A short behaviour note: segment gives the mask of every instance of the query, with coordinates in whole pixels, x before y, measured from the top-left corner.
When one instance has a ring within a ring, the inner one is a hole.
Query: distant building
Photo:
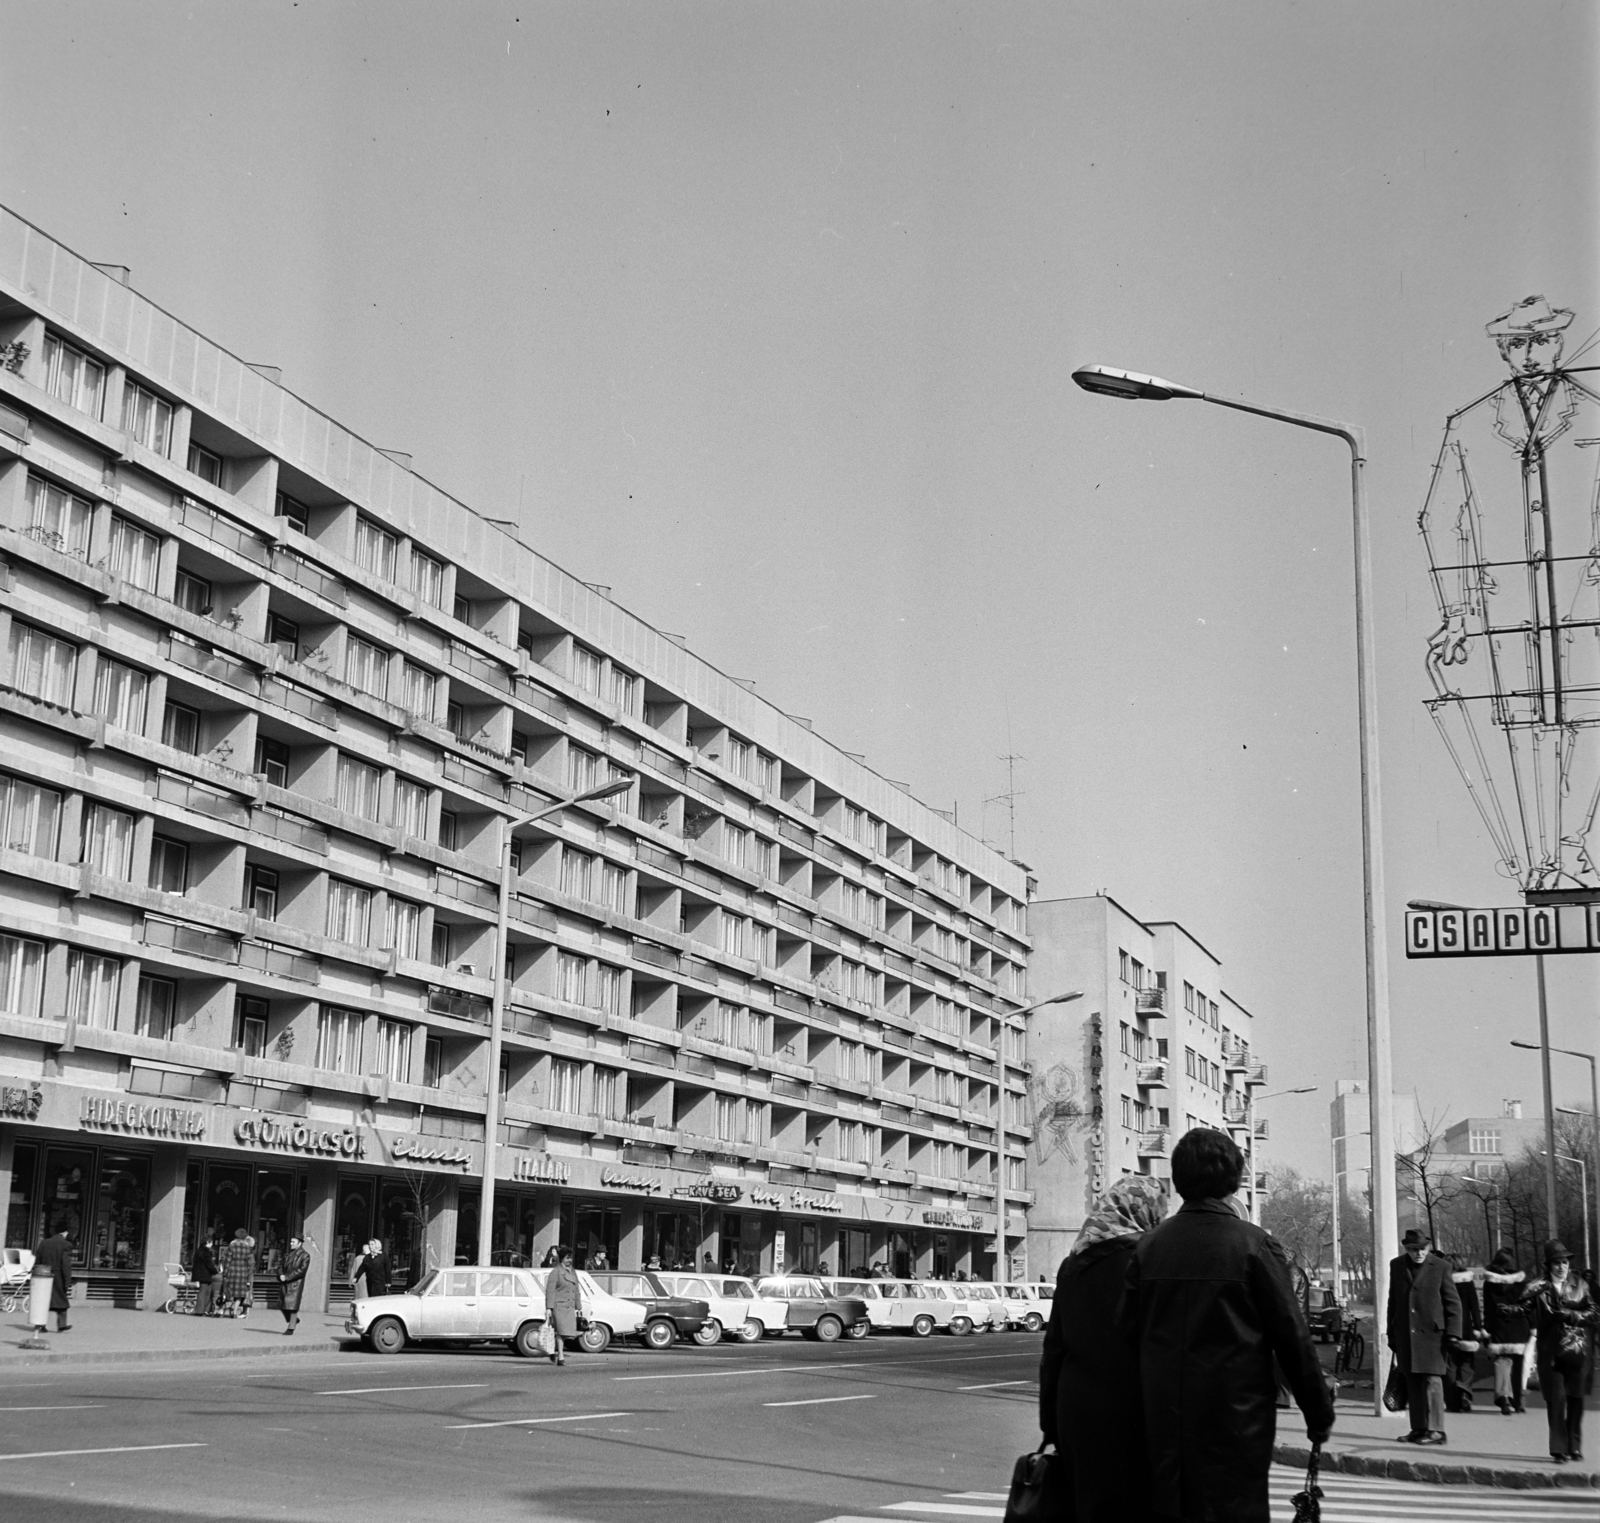
[[[1268,1077],[1252,1050],[1253,1016],[1222,990],[1222,963],[1176,922],[1142,921],[1107,896],[1037,901],[1030,907],[1032,998],[1078,989],[1081,999],[1037,1010],[1030,1018],[1033,1202],[1028,1221],[1028,1271],[1051,1274],[1070,1248],[1092,1202],[1110,1181],[1125,1173],[1168,1175],[1171,1145],[1186,1129],[1203,1125],[1228,1130],[1252,1157],[1244,1194],[1256,1213],[1262,1192],[1262,1163],[1255,1149],[1266,1139],[1266,1123],[1252,1114],[1252,1094]]]

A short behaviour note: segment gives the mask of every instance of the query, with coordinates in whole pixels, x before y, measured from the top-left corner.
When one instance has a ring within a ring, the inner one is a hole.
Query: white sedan
[[[786,1324],[788,1309],[786,1303],[759,1296],[752,1281],[745,1277],[710,1273],[661,1272],[658,1277],[677,1295],[706,1301],[710,1309],[710,1318],[694,1340],[703,1344],[715,1344],[725,1332],[747,1343],[758,1343],[764,1336],[781,1334]]]
[[[358,1299],[345,1326],[378,1353],[398,1353],[410,1342],[508,1342],[521,1356],[537,1356],[539,1331],[546,1315],[542,1272],[523,1269],[466,1266],[432,1271],[409,1292]],[[586,1323],[577,1341],[588,1352],[602,1351],[614,1337],[637,1334],[644,1323],[643,1309],[604,1293],[586,1274],[579,1273]]]

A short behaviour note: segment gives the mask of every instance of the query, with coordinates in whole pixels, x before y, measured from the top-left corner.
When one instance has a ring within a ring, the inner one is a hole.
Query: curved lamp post
[[[1073,371],[1073,380],[1084,390],[1114,398],[1139,401],[1198,400],[1339,437],[1350,450],[1355,574],[1355,608],[1362,831],[1367,1032],[1368,1045],[1375,1312],[1381,1317],[1386,1306],[1389,1262],[1399,1254],[1393,1143],[1393,1113],[1386,911],[1383,868],[1377,845],[1381,832],[1375,659],[1371,607],[1371,547],[1364,477],[1365,447],[1362,429],[1344,422],[1236,401],[1144,374],[1095,365]],[[1375,1350],[1374,1413],[1383,1417],[1382,1392],[1387,1372],[1387,1352],[1380,1344]]]
[[[1256,1163],[1256,1107],[1266,1100],[1286,1095],[1315,1093],[1319,1086],[1302,1086],[1269,1093],[1258,1097],[1247,1087],[1247,1114],[1249,1122],[1248,1141],[1248,1164],[1250,1184],[1249,1197],[1250,1220],[1255,1224],[1260,1225],[1261,1206]]]

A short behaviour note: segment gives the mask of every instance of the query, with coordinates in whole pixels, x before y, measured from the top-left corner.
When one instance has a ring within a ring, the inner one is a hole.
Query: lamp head
[[[1200,399],[1204,393],[1154,376],[1098,365],[1079,367],[1071,377],[1081,388],[1096,394],[1129,400],[1148,400],[1163,401],[1177,398]]]

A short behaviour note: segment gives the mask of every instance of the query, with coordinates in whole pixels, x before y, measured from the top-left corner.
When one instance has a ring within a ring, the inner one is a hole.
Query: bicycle
[[[1335,1373],[1353,1373],[1362,1369],[1366,1356],[1366,1341],[1360,1330],[1359,1320],[1353,1318],[1343,1324],[1339,1339],[1335,1362]]]

